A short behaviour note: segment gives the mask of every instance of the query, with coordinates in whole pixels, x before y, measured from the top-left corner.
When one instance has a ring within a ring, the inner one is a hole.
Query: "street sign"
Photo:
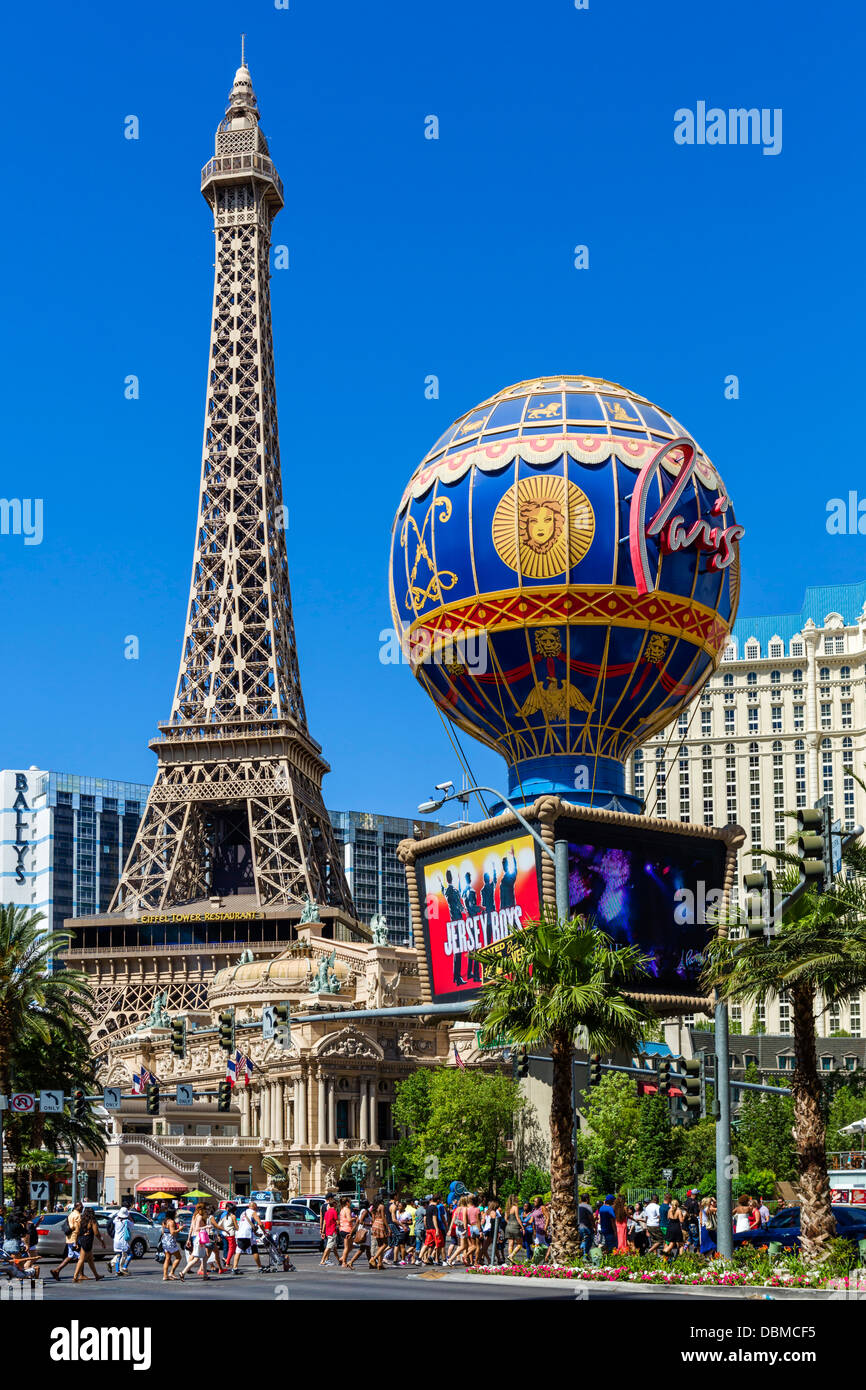
[[[838,876],[842,870],[842,821],[838,819],[833,822],[831,830],[831,852],[832,872],[834,877]]]
[[[177,1085],[176,1096],[176,1103],[180,1106],[192,1106],[194,1099],[194,1089],[192,1083],[182,1083]]]
[[[122,1092],[121,1087],[105,1087],[103,1093],[103,1105],[106,1110],[121,1110]]]
[[[673,1174],[673,1170],[669,1168],[662,1169],[662,1176],[665,1182],[668,1183],[672,1180]]]
[[[46,1181],[32,1181],[30,1184],[30,1198],[32,1202],[44,1202],[48,1200],[49,1192],[49,1183]]]
[[[11,1096],[10,1108],[13,1112],[21,1114],[29,1114],[34,1113],[36,1100],[34,1093],[16,1093]]]
[[[276,1027],[276,1015],[275,1006],[271,1005],[264,1005],[262,1009],[262,1036],[263,1040],[271,1040],[275,1037]]]
[[[8,1098],[4,1095],[0,1095],[0,1111],[6,1110],[8,1107]]]
[[[482,1030],[476,1030],[476,1045],[479,1050],[484,1051],[493,1051],[501,1049],[510,1049],[511,1045],[510,1041],[506,1035],[501,1033],[496,1035],[494,1039],[486,1044],[482,1042]]]
[[[64,1093],[61,1091],[40,1091],[40,1113],[62,1113],[64,1102]]]

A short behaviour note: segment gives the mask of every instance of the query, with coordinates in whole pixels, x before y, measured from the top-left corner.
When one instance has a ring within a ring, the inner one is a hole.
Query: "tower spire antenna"
[[[241,66],[244,67],[246,66],[245,57],[245,33],[241,33]]]

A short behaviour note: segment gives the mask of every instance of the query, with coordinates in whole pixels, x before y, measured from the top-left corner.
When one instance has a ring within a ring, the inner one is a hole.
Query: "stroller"
[[[262,1272],[294,1272],[296,1269],[287,1250],[284,1256],[280,1251],[276,1242],[270,1232],[263,1230],[258,1233],[257,1240],[257,1246],[260,1252],[264,1254],[267,1262],[262,1264]]]

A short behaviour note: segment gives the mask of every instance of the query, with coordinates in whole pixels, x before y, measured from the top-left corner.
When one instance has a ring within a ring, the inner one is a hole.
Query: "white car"
[[[279,1252],[285,1256],[291,1249],[308,1248],[322,1249],[323,1244],[321,1236],[319,1215],[311,1208],[295,1203],[268,1202],[258,1205],[259,1222],[275,1241]],[[238,1208],[238,1217],[242,1208]]]

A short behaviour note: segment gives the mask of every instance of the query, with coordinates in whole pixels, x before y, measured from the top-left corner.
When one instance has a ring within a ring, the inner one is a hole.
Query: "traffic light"
[[[146,1101],[146,1114],[153,1116],[159,1115],[160,1101],[160,1089],[158,1084],[148,1084],[145,1091]]]
[[[763,864],[759,870],[744,875],[743,880],[746,897],[747,930],[750,937],[762,934],[765,928],[769,929],[773,921],[773,873]]]
[[[665,1098],[669,1096],[671,1061],[667,1058],[660,1058],[658,1066],[658,1096]]]
[[[529,1073],[529,1058],[527,1046],[521,1046],[517,1051],[516,1074],[519,1079],[525,1079]]]
[[[291,1036],[290,1007],[287,1001],[274,1006],[275,1037],[280,1047],[287,1050],[291,1047]]]
[[[803,808],[797,812],[797,828],[799,833],[797,852],[800,859],[800,884],[814,887],[820,894],[832,885],[832,838],[831,815],[829,808],[819,809]]]
[[[187,1029],[186,1018],[182,1016],[176,1016],[171,1023],[171,1037],[170,1046],[172,1055],[183,1059],[186,1054],[186,1033]]]
[[[589,1055],[589,1074],[588,1076],[589,1086],[599,1085],[601,1081],[601,1059],[600,1054],[594,1053]]]
[[[703,1058],[695,1058],[684,1061],[682,1065],[685,1073],[685,1079],[683,1085],[686,1114],[686,1123],[694,1122],[705,1115],[704,1086],[704,1067]]]
[[[219,1047],[228,1053],[235,1049],[235,1018],[233,1009],[223,1010],[219,1015]]]
[[[231,1108],[232,1088],[230,1082],[225,1079],[218,1084],[218,1098],[217,1107],[219,1113],[227,1113]]]
[[[88,1118],[89,1106],[83,1090],[77,1090],[73,1092],[73,1102],[72,1107],[74,1119],[79,1122],[83,1122]]]

